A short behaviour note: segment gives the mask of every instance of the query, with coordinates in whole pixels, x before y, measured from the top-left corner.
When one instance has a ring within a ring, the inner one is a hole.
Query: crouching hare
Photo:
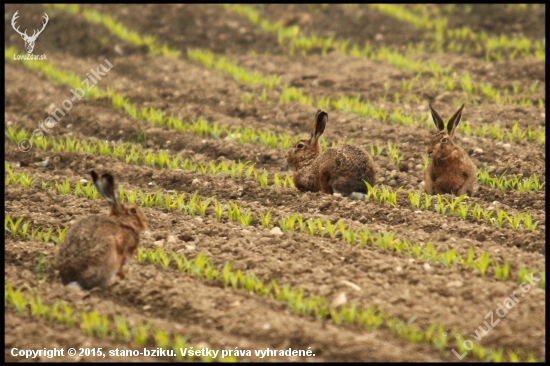
[[[441,194],[452,194],[459,196],[465,193],[472,197],[474,192],[473,185],[476,178],[476,172],[475,167],[468,155],[460,146],[453,142],[453,138],[456,128],[460,121],[464,105],[452,116],[447,125],[447,131],[444,130],[444,122],[437,112],[430,106],[432,117],[438,130],[431,138],[427,150],[430,160],[424,172],[425,187],[426,193],[430,195]]]
[[[133,204],[124,204],[119,201],[114,186],[114,178],[109,174],[104,174],[100,177],[92,170],[91,175],[101,197],[109,202],[111,214],[107,215],[85,217],[74,224],[67,232],[57,254],[57,267],[64,285],[72,285],[76,284],[83,289],[89,289],[97,286],[106,287],[112,284],[115,280],[117,275],[122,279],[126,276],[122,269],[126,259],[132,259],[139,244],[141,232],[146,229],[148,221],[141,209]]]
[[[296,188],[302,192],[307,191],[316,192],[320,191],[329,194],[339,193],[343,196],[353,199],[363,198],[367,191],[365,181],[374,186],[376,168],[372,157],[361,148],[349,145],[341,145],[329,148],[321,154],[319,140],[325,129],[329,114],[319,109],[316,114],[310,139],[299,141],[287,151],[286,160],[293,171],[293,180]]]

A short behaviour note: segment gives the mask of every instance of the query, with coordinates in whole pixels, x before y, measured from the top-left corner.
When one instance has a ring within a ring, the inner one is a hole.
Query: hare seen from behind
[[[67,231],[57,254],[57,265],[63,284],[67,285],[75,282],[83,289],[89,289],[97,286],[106,287],[112,284],[117,276],[124,278],[123,266],[126,259],[132,258],[139,244],[140,233],[147,228],[148,221],[144,214],[139,207],[133,204],[124,204],[119,201],[114,186],[114,178],[109,174],[104,174],[100,177],[92,170],[91,175],[101,197],[109,202],[111,214],[107,215],[85,217],[77,222]]]
[[[354,192],[363,193],[367,192],[365,181],[372,185],[375,181],[376,168],[372,157],[361,148],[349,145],[341,145],[329,148],[321,154],[319,140],[325,129],[328,119],[328,115],[325,111],[317,110],[310,139],[299,141],[288,150],[286,156],[286,161],[293,171],[293,180],[296,188],[302,192],[307,191],[316,192],[320,191],[329,194],[337,193],[353,199],[365,196],[354,194]]]
[[[426,193],[430,195],[443,194],[453,194],[459,196],[467,193],[471,198],[474,192],[473,187],[476,177],[476,171],[473,163],[466,152],[459,146],[453,142],[453,137],[457,126],[460,121],[464,105],[452,116],[447,125],[447,131],[444,130],[444,122],[437,112],[429,105],[434,122],[439,131],[431,137],[427,150],[430,160],[424,172],[425,187]]]

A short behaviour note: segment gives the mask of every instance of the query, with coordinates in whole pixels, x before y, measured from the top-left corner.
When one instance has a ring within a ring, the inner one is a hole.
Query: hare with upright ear
[[[447,125],[447,131],[444,130],[444,122],[437,112],[429,105],[434,123],[438,129],[437,133],[431,137],[427,150],[430,160],[424,172],[425,187],[426,193],[430,195],[441,194],[453,194],[459,196],[467,193],[471,198],[473,195],[473,185],[476,178],[476,172],[475,167],[468,155],[464,150],[453,141],[453,137],[457,126],[460,121],[464,105],[452,116]]]
[[[141,209],[133,204],[124,204],[119,201],[114,186],[114,178],[109,174],[104,174],[100,177],[92,170],[91,175],[101,197],[109,202],[110,208],[110,215],[88,216],[78,221],[67,231],[57,254],[57,265],[63,284],[67,285],[75,282],[83,289],[89,289],[97,286],[106,287],[113,283],[117,276],[124,278],[123,266],[126,259],[132,258],[139,244],[141,232],[146,229],[148,221]]]
[[[293,180],[297,189],[301,191],[321,192],[329,194],[337,193],[355,199],[363,196],[355,193],[366,193],[365,181],[372,185],[375,181],[375,165],[371,156],[359,147],[348,145],[341,145],[329,148],[321,154],[319,140],[325,129],[329,114],[319,109],[316,114],[310,139],[299,141],[288,150],[286,156],[286,161],[293,171]]]

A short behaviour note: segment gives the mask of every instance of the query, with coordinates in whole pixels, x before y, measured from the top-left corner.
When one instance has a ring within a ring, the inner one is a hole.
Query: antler
[[[19,31],[19,27],[16,28],[15,26],[16,20],[18,17],[18,11],[16,11],[13,16],[12,18],[12,22],[11,23],[14,30],[22,36],[24,36],[28,38],[28,35],[26,33],[26,28],[24,33],[23,33]]]
[[[45,21],[41,30],[36,33],[37,31],[35,30],[30,38],[34,38],[33,39],[37,38],[39,34],[43,31],[48,23],[49,18],[48,17],[46,13],[45,14]]]

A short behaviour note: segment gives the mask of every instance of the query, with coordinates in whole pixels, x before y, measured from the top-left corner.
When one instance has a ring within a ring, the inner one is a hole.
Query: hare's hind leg
[[[320,191],[323,193],[329,194],[333,194],[333,186],[329,184],[329,178],[322,172],[320,172],[319,175],[319,181]]]
[[[360,193],[367,193],[366,186],[364,182],[357,179],[354,179],[348,176],[339,176],[331,182],[331,186],[333,191],[339,193],[343,196],[349,197],[353,192]]]

